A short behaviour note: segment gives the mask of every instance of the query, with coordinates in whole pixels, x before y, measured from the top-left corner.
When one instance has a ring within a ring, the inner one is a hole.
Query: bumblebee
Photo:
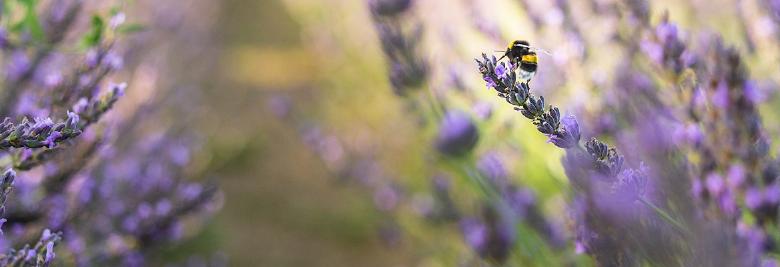
[[[531,47],[527,41],[521,40],[515,40],[509,44],[503,55],[499,60],[500,60],[507,56],[512,64],[518,66],[520,70],[519,75],[520,78],[528,81],[533,77],[537,69],[538,59],[536,51],[541,51],[541,50]]]

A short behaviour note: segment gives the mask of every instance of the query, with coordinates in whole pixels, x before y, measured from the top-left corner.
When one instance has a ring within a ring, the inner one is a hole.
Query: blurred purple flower
[[[508,186],[508,173],[504,166],[500,156],[495,152],[490,152],[483,155],[478,159],[477,163],[477,168],[483,177],[485,177],[489,181],[500,191]]]
[[[466,242],[470,247],[476,251],[482,251],[486,245],[487,241],[488,231],[487,227],[478,220],[473,218],[467,218],[462,220],[460,227]]]
[[[724,184],[724,182],[722,176],[716,173],[712,173],[707,176],[705,183],[706,183],[706,187],[709,193],[714,196],[717,196],[723,193],[725,189]]]
[[[414,2],[413,0],[368,0],[369,7],[372,12],[377,15],[384,16],[395,16],[408,10]]]
[[[731,166],[730,165],[727,176],[727,181],[730,187],[738,188],[741,187],[745,182],[746,173],[745,168],[741,165],[743,164],[735,164]]]
[[[753,210],[757,210],[762,203],[763,199],[763,195],[761,191],[757,188],[753,187],[749,187],[745,192],[745,204],[749,209]]]
[[[481,120],[487,120],[492,116],[493,112],[493,105],[488,102],[479,102],[472,107],[472,111],[476,114],[477,118]]]
[[[469,116],[461,111],[457,110],[451,110],[446,113],[440,124],[438,134],[435,142],[435,146],[438,151],[445,155],[452,156],[458,156],[470,152],[476,145],[479,139],[479,133],[477,127]]]

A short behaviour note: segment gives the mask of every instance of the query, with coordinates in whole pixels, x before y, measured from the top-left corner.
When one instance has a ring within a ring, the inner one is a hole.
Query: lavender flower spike
[[[15,124],[7,117],[0,125],[0,149],[17,148],[35,148],[46,147],[53,148],[56,144],[75,137],[81,134],[81,129],[72,123],[73,118],[70,114],[68,119],[54,124],[50,118],[36,118],[31,122],[25,117],[20,124]]]
[[[369,7],[373,14],[381,16],[386,16],[388,17],[395,16],[404,12],[409,9],[413,2],[412,0],[370,0],[369,3]]]
[[[529,84],[518,81],[515,72],[516,66],[510,66],[510,70],[506,70],[505,63],[496,61],[495,55],[489,58],[486,54],[482,54],[483,60],[476,59],[480,72],[487,83],[497,91],[499,96],[503,98],[509,103],[515,106],[515,109],[521,112],[526,118],[531,119],[536,126],[538,131],[548,136],[550,142],[561,148],[567,149],[577,147],[580,139],[580,131],[579,126],[576,120],[573,116],[567,116],[561,120],[560,110],[556,107],[551,106],[545,111],[545,101],[543,97],[535,97],[531,95]]]

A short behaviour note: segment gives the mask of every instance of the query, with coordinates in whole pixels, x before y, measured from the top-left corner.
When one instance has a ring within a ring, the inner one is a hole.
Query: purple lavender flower
[[[387,59],[388,75],[391,84],[395,93],[401,96],[405,96],[408,92],[421,86],[427,78],[428,74],[428,65],[426,60],[421,57],[417,51],[422,35],[422,27],[416,24],[409,29],[402,27],[398,15],[409,12],[409,8],[413,1],[409,0],[370,0],[369,5],[375,28],[379,36],[383,51]]]
[[[46,253],[45,255],[44,262],[50,262],[54,259],[55,255],[54,250],[54,242],[50,241],[46,243],[46,250],[45,248]]]
[[[708,191],[711,195],[717,196],[723,193],[725,189],[725,185],[722,176],[716,173],[711,173],[711,174],[707,176],[705,183],[706,183],[706,187]]]
[[[435,146],[438,151],[445,155],[454,156],[462,155],[471,151],[476,145],[479,139],[479,133],[477,128],[470,116],[458,110],[451,110],[446,113],[440,124],[438,134],[435,142]]]
[[[744,167],[740,164],[733,164],[735,165],[730,166],[727,175],[727,180],[728,184],[732,187],[737,188],[741,187],[745,182],[746,178],[746,172]]]
[[[404,12],[409,9],[413,2],[412,0],[369,0],[369,7],[372,12],[377,15],[384,16],[395,16]]]
[[[378,188],[374,194],[374,203],[380,210],[387,211],[393,210],[398,204],[400,201],[400,194],[398,191],[398,189],[391,185],[381,186],[383,187]]]
[[[753,210],[757,210],[762,203],[763,199],[763,195],[761,191],[757,188],[753,187],[746,189],[744,198],[745,200],[745,204],[749,209]]]
[[[770,204],[771,205],[776,205],[780,204],[780,183],[776,181],[766,187],[765,192],[764,190],[765,198],[766,202]]]
[[[477,169],[479,170],[483,177],[487,178],[497,189],[502,190],[508,186],[508,174],[500,157],[497,153],[492,152],[484,154],[477,162]]]
[[[495,73],[499,79],[503,79],[508,73],[508,71],[503,62],[501,62],[501,63],[497,65],[495,69]],[[493,87],[492,85],[491,87]]]
[[[471,248],[477,251],[482,251],[486,245],[487,241],[488,230],[487,227],[476,219],[472,218],[465,218],[461,223],[461,230],[463,234],[465,241]]]
[[[493,79],[492,77],[486,76],[482,79],[486,82],[486,86],[489,88],[493,88],[497,86],[497,84]]]
[[[29,262],[31,262],[35,259],[36,255],[36,251],[33,250],[29,250],[27,253],[26,257],[25,255],[24,261]]]
[[[11,209],[2,214],[13,227],[12,234],[4,235],[0,265],[23,266],[49,266],[55,259],[55,250],[64,231],[68,233],[69,245],[65,248],[75,261],[62,264],[83,266],[107,264],[125,256],[104,249],[113,236],[121,235],[134,243],[127,253],[137,253],[147,247],[160,244],[160,240],[177,236],[181,218],[187,214],[204,211],[217,191],[213,186],[204,186],[204,190],[185,190],[177,185],[192,185],[172,178],[181,174],[188,157],[180,156],[184,138],[167,136],[160,139],[163,143],[152,144],[152,136],[134,127],[142,121],[153,121],[155,113],[148,111],[130,113],[102,126],[100,132],[87,127],[97,122],[124,94],[128,84],[122,83],[105,85],[111,74],[124,66],[123,50],[128,48],[115,31],[125,18],[121,11],[111,20],[112,27],[107,28],[99,14],[93,17],[92,30],[84,44],[90,51],[86,54],[60,47],[66,36],[83,36],[79,28],[70,31],[83,6],[90,5],[81,1],[29,1],[18,5],[19,16],[25,22],[2,34],[4,52],[16,54],[5,58],[5,80],[0,100],[0,113],[7,118],[0,123],[0,148],[6,155],[6,167],[11,166],[22,173],[40,165],[39,171],[25,172],[8,205]],[[13,169],[7,169],[1,184],[2,212],[16,175]],[[134,206],[142,202],[158,203],[147,217],[139,221],[133,213]],[[127,171],[110,168],[124,161],[132,162],[139,159],[151,161],[136,165],[140,168]],[[15,249],[7,249],[10,244],[27,244]],[[185,198],[176,196],[179,191],[189,191]],[[142,150],[148,145],[157,150]],[[100,11],[91,6],[88,10]]]
[[[562,129],[556,133],[548,135],[550,142],[561,148],[571,148],[576,146],[579,144],[580,136],[580,131],[579,126],[575,117],[571,115],[562,118],[561,121]]]
[[[626,169],[617,177],[617,181],[613,186],[614,191],[620,198],[630,202],[636,201],[644,197],[644,195],[647,190],[648,177],[647,170],[648,169],[645,165],[641,165],[639,169]]]
[[[506,260],[515,242],[515,233],[513,222],[508,218],[506,212],[498,211],[491,207],[487,207],[482,210],[483,212],[481,219],[471,218],[466,218],[461,221],[461,230],[464,236],[466,243],[482,258],[497,262],[502,263]]]
[[[31,67],[31,63],[29,58],[24,52],[20,51],[16,51],[12,56],[10,64],[7,68],[7,73],[8,79],[13,80],[19,80],[28,72]]]
[[[290,99],[284,96],[273,96],[267,101],[267,105],[269,109],[277,118],[282,119],[287,118],[290,113],[291,107]]]
[[[728,87],[725,82],[726,81],[721,81],[720,83],[719,81],[717,88],[712,97],[712,101],[714,105],[721,109],[725,109],[728,108],[729,104],[729,91]]]
[[[487,102],[479,102],[472,107],[472,111],[476,114],[477,118],[481,120],[487,120],[492,116],[493,112],[493,105]]]
[[[703,135],[701,131],[697,125],[693,124],[683,125],[685,124],[680,124],[675,127],[672,134],[674,142],[679,145],[684,144],[691,144],[695,145],[698,144],[702,141]]]
[[[5,204],[8,197],[13,187],[16,176],[16,172],[12,169],[7,169],[2,176],[2,180],[0,180],[0,216],[2,216],[6,209]]]
[[[728,189],[718,196],[718,203],[722,212],[726,215],[730,217],[736,216],[737,208],[736,199],[734,195],[733,190]]]
[[[44,140],[43,145],[49,148],[54,148],[54,146],[56,145],[58,138],[59,140],[62,136],[62,134],[60,132],[54,131]]]

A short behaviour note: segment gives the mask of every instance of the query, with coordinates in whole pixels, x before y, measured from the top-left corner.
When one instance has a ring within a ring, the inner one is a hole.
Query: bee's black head
[[[521,54],[526,54],[530,52],[530,43],[524,40],[515,40],[515,42],[514,40],[509,48],[510,50],[514,50]]]
[[[503,59],[505,57],[509,57],[511,61],[515,62],[519,60],[519,58],[523,56],[531,53],[529,42],[522,40],[515,40],[508,45],[506,50],[503,56],[499,60]]]

